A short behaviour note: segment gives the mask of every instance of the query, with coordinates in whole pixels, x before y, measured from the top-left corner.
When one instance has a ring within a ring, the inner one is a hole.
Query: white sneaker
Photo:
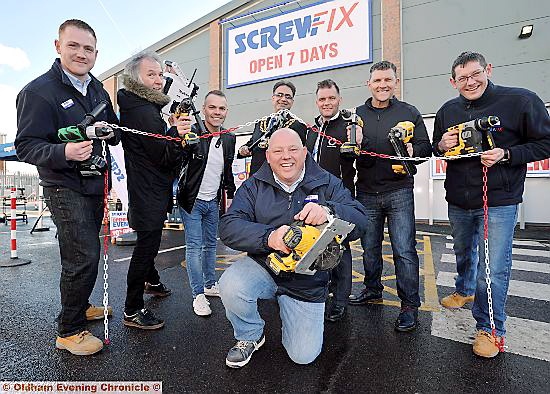
[[[215,282],[213,286],[209,288],[204,287],[204,293],[206,296],[215,297],[220,297],[218,282]]]
[[[211,315],[212,312],[209,303],[204,294],[200,294],[198,295],[197,295],[193,302],[193,305],[194,313],[200,316],[206,316]]]

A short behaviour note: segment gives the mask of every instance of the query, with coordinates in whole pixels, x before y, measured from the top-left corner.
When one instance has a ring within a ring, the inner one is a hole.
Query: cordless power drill
[[[457,130],[458,132],[458,144],[444,153],[444,156],[455,156],[463,154],[484,152],[485,148],[492,149],[496,147],[491,131],[491,129],[499,125],[500,123],[498,116],[488,116],[455,125],[447,129],[447,132]]]
[[[362,118],[355,113],[355,108],[351,109],[353,110],[343,109],[340,112],[342,117],[348,125],[351,125],[349,141],[343,143],[340,148],[340,152],[342,156],[347,157],[354,158],[360,156],[360,148],[357,143],[356,136],[356,126],[363,127],[363,122]]]
[[[165,60],[165,65],[175,73],[165,73],[165,84],[163,89],[163,93],[169,95],[173,100],[169,107],[169,112],[177,118],[180,116],[194,116],[196,122],[199,129],[199,134],[203,135],[207,133],[204,123],[200,116],[200,111],[197,110],[194,104],[194,99],[197,95],[200,86],[192,82],[197,71],[196,68],[190,80],[188,80],[175,62]],[[199,138],[196,133],[190,132],[185,134],[182,145],[195,145],[199,143]]]
[[[388,137],[398,157],[409,157],[406,147],[406,144],[410,142],[414,135],[414,124],[409,121],[402,121],[392,128],[390,130]],[[392,165],[392,169],[395,173],[404,175],[413,176],[415,175],[417,171],[416,167],[408,161],[402,160],[400,164]]]
[[[108,139],[114,136],[113,128],[100,124],[94,125],[96,117],[104,111],[108,104],[108,101],[101,101],[90,113],[86,114],[84,120],[77,125],[62,128],[58,130],[58,138],[65,143],[73,143],[97,139]],[[99,176],[103,175],[107,168],[107,162],[101,156],[92,154],[90,158],[84,161],[77,162],[77,168],[82,177],[95,176]]]

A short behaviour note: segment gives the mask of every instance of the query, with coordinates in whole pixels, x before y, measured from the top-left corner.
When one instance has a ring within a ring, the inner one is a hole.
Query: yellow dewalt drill
[[[409,121],[402,121],[392,128],[390,130],[388,137],[396,152],[397,156],[402,157],[409,157],[405,144],[409,143],[414,135],[414,124]],[[401,160],[402,164],[398,164],[392,165],[392,170],[396,173],[405,175],[414,176],[417,171],[416,167],[409,161]]]
[[[458,144],[443,154],[447,157],[460,155],[463,154],[484,152],[484,142],[489,149],[494,149],[496,146],[490,129],[500,124],[499,118],[496,116],[488,116],[455,125],[447,129],[447,132],[457,130],[458,132]]]

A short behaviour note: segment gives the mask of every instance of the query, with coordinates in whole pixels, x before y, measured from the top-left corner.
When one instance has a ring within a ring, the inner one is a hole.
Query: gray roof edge
[[[245,4],[254,2],[256,0],[232,0],[195,21],[144,49],[143,51],[157,51],[198,30],[209,24],[213,21],[221,18],[225,15],[230,13],[245,5]],[[117,74],[123,70],[127,62],[130,58],[127,59],[113,67],[102,73],[97,77],[101,82]]]

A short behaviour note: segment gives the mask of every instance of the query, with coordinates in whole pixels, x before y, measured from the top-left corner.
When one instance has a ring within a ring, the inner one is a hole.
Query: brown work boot
[[[56,348],[66,350],[75,355],[90,355],[99,352],[103,348],[103,344],[101,340],[93,335],[88,331],[83,331],[79,333],[68,337],[57,337],[56,342]]]
[[[464,296],[457,292],[445,297],[441,300],[441,305],[446,308],[453,309],[457,309],[463,307],[466,303],[474,301],[474,295],[468,296]]]
[[[497,340],[499,344],[502,340],[502,337],[494,337],[489,333],[482,330],[478,330],[473,345],[473,352],[480,357],[491,358],[495,357],[500,351]]]
[[[89,321],[95,320],[99,320],[104,318],[104,310],[103,306],[95,306],[91,304],[87,307],[86,314],[86,319]],[[107,306],[108,316],[112,316],[112,306]]]

